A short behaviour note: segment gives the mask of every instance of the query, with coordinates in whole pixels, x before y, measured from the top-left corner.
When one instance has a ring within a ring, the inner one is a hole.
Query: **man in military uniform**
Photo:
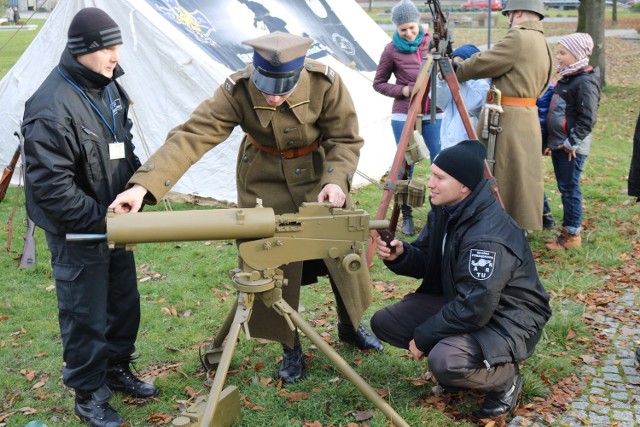
[[[507,34],[490,49],[474,55],[456,67],[456,76],[460,82],[474,79],[491,78],[491,84],[501,91],[503,112],[500,116],[502,131],[496,137],[494,172],[506,210],[524,230],[542,230],[543,172],[540,144],[541,132],[537,110],[536,101],[548,87],[552,72],[552,56],[544,36],[542,21],[544,17],[544,5],[542,0],[509,0],[502,12],[509,20],[510,29]],[[484,128],[484,114],[480,114],[478,129]]]
[[[349,192],[363,142],[358,133],[358,123],[352,99],[340,77],[328,66],[305,57],[312,40],[287,33],[277,32],[243,42],[254,48],[253,64],[233,74],[207,99],[198,106],[187,121],[171,130],[164,145],[142,166],[129,182],[132,187],[117,197],[111,205],[118,212],[137,212],[143,202],[156,204],[185,172],[209,150],[226,140],[237,125],[247,134],[238,152],[236,176],[239,207],[255,207],[259,198],[263,206],[273,208],[276,214],[295,213],[303,202],[330,202],[333,207],[350,207]],[[328,273],[336,300],[339,339],[363,349],[382,350],[382,344],[360,324],[362,314],[372,301],[371,290],[366,275],[351,277],[333,258],[302,263],[291,263],[282,267],[289,284],[283,290],[283,297],[293,307],[298,307],[301,284],[314,283],[319,275]],[[252,336],[280,341],[285,348],[279,374],[285,383],[297,381],[303,375],[303,356],[298,334],[291,331],[283,318],[262,304],[255,304],[249,325]]]

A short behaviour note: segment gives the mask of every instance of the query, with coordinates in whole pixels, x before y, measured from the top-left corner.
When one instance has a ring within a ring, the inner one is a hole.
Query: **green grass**
[[[4,76],[15,63],[20,56],[26,49],[41,28],[45,21],[37,19],[29,20],[29,25],[38,25],[38,30],[13,32],[14,31],[0,31],[0,78]]]
[[[544,241],[552,232],[535,232],[529,237],[543,283],[552,296],[553,315],[534,356],[523,364],[525,383],[523,402],[530,403],[551,393],[551,386],[580,370],[579,357],[588,353],[593,333],[583,315],[591,310],[584,298],[611,285],[610,271],[622,267],[640,233],[637,206],[625,194],[631,147],[631,134],[640,103],[640,84],[619,85],[612,72],[607,89],[603,92],[592,152],[587,161],[583,182],[585,198],[585,245],[579,250],[554,255],[543,251]],[[155,381],[162,391],[158,398],[144,403],[116,396],[111,403],[134,426],[162,425],[166,419],[178,416],[185,403],[198,395],[207,395],[210,380],[198,362],[198,347],[216,333],[233,302],[235,292],[226,275],[236,262],[236,251],[233,242],[211,242],[141,244],[136,252],[143,319],[136,349],[141,356],[137,365],[143,375]],[[73,414],[73,392],[63,386],[61,379],[62,358],[57,319],[57,304],[43,231],[36,231],[38,261],[34,269],[16,270],[25,227],[22,189],[11,188],[0,206],[1,245],[7,241],[7,221],[16,204],[11,251],[1,254],[2,290],[0,297],[0,425],[23,426],[30,420],[41,419],[51,426],[81,426]],[[280,390],[273,376],[282,353],[279,344],[248,339],[241,335],[226,384],[236,385],[243,397],[241,427],[306,425],[359,426],[388,426],[383,414],[332,366],[331,362],[303,336],[302,340],[309,364],[305,380]],[[405,351],[386,346],[383,354],[364,354],[337,341],[335,307],[328,283],[324,280],[302,290],[303,317],[314,326],[373,388],[377,389],[410,426],[473,426],[466,416],[477,407],[478,397],[469,395],[455,397],[445,406],[428,395],[431,385],[417,382],[426,365],[411,360]],[[365,314],[365,323],[375,311],[416,288],[415,280],[393,275],[376,259],[370,271],[376,300]],[[370,185],[352,194],[356,205],[375,214],[382,193],[379,187]],[[548,159],[546,186],[556,221],[561,217],[561,206]],[[19,56],[15,37],[10,51],[0,49],[3,74]],[[421,228],[428,208],[416,208],[417,225]],[[427,176],[427,166],[419,163],[414,176]],[[10,37],[0,31],[0,47]],[[174,209],[190,209],[194,206],[174,204]],[[369,414],[372,418],[358,422],[355,417]]]

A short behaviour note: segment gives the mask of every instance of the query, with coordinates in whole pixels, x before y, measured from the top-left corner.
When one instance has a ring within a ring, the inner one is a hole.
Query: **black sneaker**
[[[362,350],[368,350],[383,351],[383,346],[377,337],[365,329],[361,323],[356,331],[351,324],[344,324],[340,321],[338,321],[338,336],[340,340],[356,347]]]
[[[130,368],[130,364],[138,357],[134,356],[126,359],[115,361],[109,361],[106,376],[106,384],[113,390],[121,392],[136,398],[150,398],[158,395],[159,391],[154,385],[144,382],[137,378]]]
[[[521,375],[517,374],[511,387],[506,392],[501,394],[489,392],[486,397],[480,409],[479,414],[479,418],[487,418],[496,417],[503,414],[510,414],[515,409],[517,402],[522,390],[523,381]]]
[[[297,381],[302,378],[304,365],[303,354],[302,349],[300,345],[296,345],[293,349],[283,348],[283,358],[278,373],[284,384],[285,383],[292,383]]]
[[[105,385],[96,390],[91,392],[76,389],[75,406],[75,414],[84,422],[88,422],[91,427],[120,427],[125,422],[113,408],[108,403],[112,396],[111,392],[107,386]]]

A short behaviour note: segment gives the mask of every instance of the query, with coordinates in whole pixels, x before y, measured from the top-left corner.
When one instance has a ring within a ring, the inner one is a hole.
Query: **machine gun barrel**
[[[117,214],[110,212],[107,216],[107,234],[67,234],[66,239],[72,242],[107,241],[111,247],[124,247],[141,243],[177,242],[186,241],[262,239],[276,236],[281,237],[326,240],[344,240],[367,241],[370,229],[382,229],[388,227],[388,220],[369,220],[369,215],[361,210],[349,210],[330,207],[322,203],[304,203],[298,213],[292,214],[275,215],[273,209],[264,207],[250,208],[174,211],[168,212],[144,212],[132,214]]]

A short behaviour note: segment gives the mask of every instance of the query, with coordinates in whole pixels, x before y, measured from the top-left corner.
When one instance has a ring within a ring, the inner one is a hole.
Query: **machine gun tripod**
[[[375,216],[376,221],[385,218],[391,201],[396,193],[399,175],[407,177],[408,165],[404,157],[417,119],[428,92],[431,92],[431,104],[430,119],[434,122],[436,111],[436,80],[439,74],[446,81],[462,120],[469,139],[478,139],[477,133],[472,124],[460,92],[460,86],[451,63],[452,44],[451,35],[448,29],[447,19],[440,6],[439,0],[428,0],[424,3],[429,6],[433,19],[433,49],[430,55],[423,60],[421,70],[411,95],[406,121],[397,146],[397,150],[384,186],[382,198]],[[400,212],[400,203],[394,203],[389,223],[390,227],[383,240],[389,240],[395,233]],[[498,191],[498,187],[488,162],[485,160],[484,176],[491,182],[492,192],[502,207],[505,207]],[[367,263],[371,266],[376,247],[375,240],[379,234],[376,230],[372,230],[370,244],[367,250]]]
[[[304,203],[296,214],[275,215],[271,208],[204,210],[118,214],[110,213],[107,217],[107,235],[89,235],[75,234],[66,236],[71,241],[107,240],[110,246],[133,249],[136,243],[205,240],[251,239],[238,244],[241,268],[231,269],[229,276],[237,292],[237,301],[203,357],[208,368],[218,367],[208,397],[198,399],[178,417],[173,420],[173,426],[228,427],[240,416],[240,403],[238,389],[233,386],[223,388],[241,330],[249,337],[248,323],[255,301],[260,301],[283,317],[292,329],[298,327],[329,359],[395,426],[404,427],[410,426],[375,391],[282,297],[282,288],[287,285],[280,266],[293,262],[315,259],[333,258],[348,272],[355,273],[366,267],[365,254],[366,243],[371,229],[387,229],[389,222],[370,220],[368,213],[358,209],[351,210],[332,208],[327,203]]]

